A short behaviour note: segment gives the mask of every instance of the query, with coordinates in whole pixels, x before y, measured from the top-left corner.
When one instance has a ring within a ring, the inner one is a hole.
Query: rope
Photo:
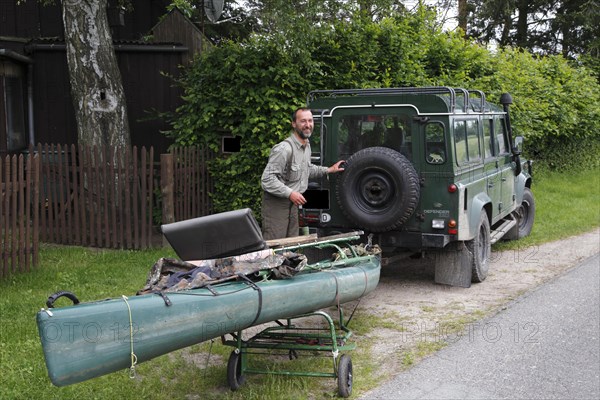
[[[206,378],[206,376],[208,369],[209,364],[211,355],[212,353],[212,348],[215,340],[213,337],[210,342],[209,352],[208,353],[204,371],[204,378]]]
[[[130,347],[131,365],[129,369],[129,376],[132,380],[136,377],[135,368],[137,361],[137,357],[134,352],[133,328],[132,315],[130,306],[128,302],[128,297],[121,295],[126,304],[128,309],[129,318],[130,338]]]
[[[262,289],[251,280],[248,277],[241,273],[238,273],[238,277],[242,279],[244,283],[245,283],[250,287],[251,287],[258,292],[258,306],[257,313],[254,319],[250,325],[251,326],[255,325],[254,324],[259,318],[261,314],[262,308]]]

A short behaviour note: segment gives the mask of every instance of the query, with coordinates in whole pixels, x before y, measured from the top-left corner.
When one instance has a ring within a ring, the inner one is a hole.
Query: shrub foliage
[[[600,120],[600,87],[592,74],[583,67],[574,66],[560,56],[541,58],[516,49],[492,51],[464,40],[458,34],[442,32],[436,25],[433,14],[421,12],[390,17],[377,22],[361,20],[341,21],[332,26],[300,26],[294,31],[268,36],[256,36],[243,43],[225,43],[199,56],[179,81],[185,91],[185,103],[174,113],[170,135],[180,145],[203,144],[218,152],[223,134],[240,137],[242,151],[215,159],[210,168],[216,183],[213,201],[216,212],[251,206],[259,216],[260,188],[259,180],[271,147],[290,133],[290,115],[295,108],[304,104],[309,90],[326,89],[444,85],[484,90],[489,101],[497,102],[502,92],[510,92],[513,97],[512,120],[515,132],[526,138],[526,153],[545,168],[562,170],[574,167],[598,167]]]

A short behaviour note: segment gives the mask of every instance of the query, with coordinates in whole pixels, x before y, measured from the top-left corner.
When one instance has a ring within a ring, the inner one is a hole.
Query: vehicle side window
[[[483,123],[484,145],[484,156],[486,159],[491,157],[494,153],[492,136],[493,132],[493,119],[483,119]]]
[[[456,160],[459,165],[463,164],[468,162],[467,143],[466,128],[466,123],[463,119],[454,121],[453,130],[456,155]]]
[[[498,116],[495,120],[495,124],[496,132],[495,130],[496,138],[496,144],[495,142],[496,150],[496,154],[504,154],[508,153],[508,148],[509,150],[504,119]]]
[[[479,132],[478,127],[478,120],[466,120],[467,140],[467,145],[468,149],[469,161],[476,161],[481,159],[480,140]]]
[[[481,159],[480,140],[478,126],[478,121],[474,119],[467,120],[454,120],[454,136],[456,156],[456,160],[459,165],[480,160]]]
[[[431,164],[443,164],[446,160],[446,146],[444,132],[444,126],[438,122],[430,122],[425,127],[425,157],[427,162]]]
[[[320,117],[319,118],[314,119],[314,128],[313,133],[310,139],[311,151],[311,157],[321,157],[321,128],[326,129],[326,125],[322,125]]]

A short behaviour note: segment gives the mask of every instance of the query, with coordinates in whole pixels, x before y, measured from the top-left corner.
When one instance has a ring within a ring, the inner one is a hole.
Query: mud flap
[[[472,277],[473,255],[467,248],[463,242],[449,244],[443,251],[438,252],[435,256],[435,283],[468,288],[471,286]]]

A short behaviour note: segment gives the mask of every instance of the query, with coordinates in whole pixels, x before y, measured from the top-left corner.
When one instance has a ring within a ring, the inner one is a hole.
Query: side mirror
[[[513,151],[512,151],[514,155],[519,155],[522,153],[523,145],[523,137],[521,136],[517,136],[516,138],[515,136],[514,142]]]

